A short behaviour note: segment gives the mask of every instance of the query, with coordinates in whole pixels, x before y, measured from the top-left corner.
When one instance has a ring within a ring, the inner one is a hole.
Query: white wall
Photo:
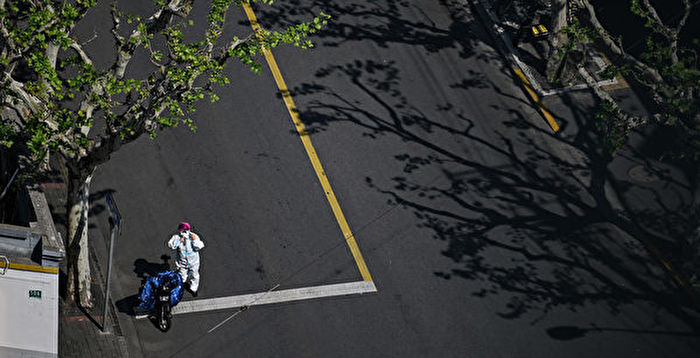
[[[58,355],[58,274],[53,274],[18,270],[8,269],[4,275],[0,275],[0,352],[14,350],[39,352],[50,355]],[[29,298],[29,290],[41,290],[41,298]]]

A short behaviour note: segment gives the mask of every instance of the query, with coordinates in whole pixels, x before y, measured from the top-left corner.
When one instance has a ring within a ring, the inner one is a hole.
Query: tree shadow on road
[[[357,41],[371,42],[382,48],[386,48],[393,44],[403,44],[421,48],[429,52],[435,52],[448,48],[457,48],[461,57],[491,56],[487,54],[474,52],[474,29],[472,17],[465,15],[469,12],[467,4],[456,0],[441,0],[438,5],[449,9],[450,23],[445,27],[441,26],[438,14],[430,13],[406,0],[389,0],[378,2],[367,2],[357,3],[350,1],[316,0],[309,2],[289,1],[277,3],[270,7],[261,7],[259,20],[266,28],[275,28],[279,26],[289,26],[316,15],[321,11],[331,15],[332,19],[325,28],[313,37],[315,42],[324,47],[337,47]]]
[[[619,314],[625,307],[642,304],[670,314],[694,331],[700,330],[697,305],[680,292],[645,246],[660,235],[639,224],[644,216],[635,217],[618,197],[630,186],[612,174],[613,157],[601,151],[594,121],[597,103],[592,99],[581,102],[577,95],[562,95],[562,101],[573,112],[561,123],[562,133],[552,134],[513,82],[507,86],[491,77],[508,73],[507,67],[492,66],[502,61],[498,53],[477,48],[486,38],[461,2],[441,1],[450,11],[451,24],[442,28],[418,6],[404,0],[364,4],[318,0],[306,7],[295,1],[262,10],[261,21],[271,27],[325,11],[334,17],[329,27],[315,36],[319,45],[331,48],[365,40],[379,47],[409,46],[435,53],[455,48],[460,60],[500,70],[488,75],[465,65],[454,77],[454,81],[438,89],[445,102],[430,104],[405,89],[418,85],[414,73],[403,73],[398,60],[390,58],[386,60],[354,58],[318,68],[315,81],[295,85],[290,92],[303,104],[299,112],[310,136],[337,126],[362,132],[360,140],[397,140],[409,147],[386,157],[373,157],[374,161],[399,164],[402,169],[390,177],[367,176],[366,185],[387,197],[389,204],[411,212],[417,219],[417,226],[445,245],[441,253],[455,265],[451,270],[432,270],[433,276],[447,281],[457,278],[478,282],[483,287],[471,293],[476,297],[505,296],[508,302],[496,315],[506,319],[530,319],[533,324],[557,308],[577,311],[590,306],[606,307],[613,314]],[[677,207],[662,208],[648,214],[663,222],[677,214]],[[570,339],[586,335],[584,330],[560,329],[549,336]],[[485,103],[490,103],[489,117],[484,112]],[[652,325],[662,315],[656,312]],[[414,21],[417,14],[425,20]]]
[[[300,114],[312,134],[340,123],[351,124],[361,129],[363,137],[372,139],[397,138],[417,149],[377,160],[394,160],[403,164],[403,170],[390,178],[366,178],[367,185],[388,197],[390,202],[412,212],[418,220],[418,226],[431,232],[433,238],[447,244],[441,254],[453,261],[455,268],[448,271],[435,271],[434,275],[446,280],[457,278],[483,282],[484,288],[472,293],[476,297],[508,294],[508,303],[498,315],[506,319],[529,318],[535,323],[555,308],[567,308],[573,312],[590,305],[606,305],[611,313],[619,314],[625,306],[642,303],[670,313],[695,331],[700,328],[695,304],[679,292],[657,261],[651,260],[644,246],[651,234],[638,225],[610,195],[620,188],[608,167],[614,158],[601,151],[592,121],[595,104],[572,103],[576,132],[555,136],[537,122],[540,118],[519,109],[528,105],[517,95],[501,92],[507,104],[496,106],[502,115],[495,117],[472,119],[464,105],[448,103],[433,108],[419,107],[398,89],[405,80],[393,62],[380,63],[366,60],[328,66],[316,72],[319,79],[333,75],[352,85],[352,94],[317,82],[300,85],[294,89],[295,96],[312,96]],[[475,81],[461,80],[449,87],[456,91],[498,87],[483,76]],[[438,180],[426,181],[421,172],[441,172]],[[670,211],[659,215],[672,215]]]

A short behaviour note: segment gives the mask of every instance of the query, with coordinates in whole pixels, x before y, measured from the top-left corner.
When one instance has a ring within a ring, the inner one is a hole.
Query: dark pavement
[[[181,127],[160,133],[155,141],[143,138],[115,153],[111,162],[98,169],[93,180],[90,235],[97,261],[104,266],[109,228],[103,194],[112,192],[124,219],[123,232],[116,242],[112,292],[121,334],[131,356],[352,357],[535,357],[690,357],[699,349],[697,311],[639,242],[611,196],[607,164],[596,155],[596,139],[588,129],[594,106],[589,94],[577,93],[555,98],[548,104],[562,124],[563,132],[554,136],[520,89],[481,24],[464,1],[387,2],[349,1],[276,2],[273,7],[256,10],[260,22],[269,26],[291,23],[322,10],[334,16],[330,27],[314,39],[318,46],[309,52],[287,47],[273,51],[325,170],[378,288],[378,293],[251,307],[211,333],[206,332],[237,311],[220,311],[176,316],[171,332],[161,333],[147,320],[135,320],[129,309],[145,275],[161,268],[166,242],[180,220],[189,220],[208,245],[202,252],[201,299],[265,291],[279,284],[280,289],[356,281],[361,278],[266,65],[260,77],[236,63],[228,68],[233,83],[223,90],[218,105],[201,105],[196,135]],[[243,14],[234,10],[230,15],[231,28],[247,29]]]

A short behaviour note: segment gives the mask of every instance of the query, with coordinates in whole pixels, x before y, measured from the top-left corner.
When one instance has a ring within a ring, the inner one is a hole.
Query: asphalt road
[[[230,66],[231,85],[224,88],[216,105],[203,104],[196,114],[198,129],[195,134],[182,127],[160,133],[155,140],[143,138],[123,148],[96,172],[92,186],[91,237],[99,254],[110,234],[103,198],[107,191],[113,193],[125,222],[115,247],[113,297],[131,353],[148,357],[538,357],[691,357],[700,349],[695,317],[663,271],[620,226],[606,220],[596,181],[595,157],[586,151],[587,139],[578,135],[577,117],[561,118],[565,131],[555,136],[531,106],[490,42],[490,38],[463,1],[352,1],[279,1],[271,8],[255,8],[262,25],[275,28],[323,11],[334,16],[330,26],[315,39],[315,49],[279,48],[273,52],[377,288],[376,293],[250,307],[209,334],[212,328],[238,311],[232,310],[177,315],[171,332],[161,334],[149,320],[136,320],[128,311],[145,275],[163,269],[161,255],[172,255],[164,244],[180,220],[188,220],[203,237],[201,299],[357,281],[362,278],[266,63],[260,76],[235,63]],[[243,10],[234,9],[229,16],[230,30],[249,31]],[[96,11],[85,25],[86,34],[106,18]],[[591,104],[581,100],[574,113],[585,113]],[[108,51],[106,40],[90,45]]]

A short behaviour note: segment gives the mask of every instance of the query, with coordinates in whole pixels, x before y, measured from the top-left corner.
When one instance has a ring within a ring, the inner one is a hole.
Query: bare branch
[[[691,13],[692,9],[697,3],[698,2],[694,3],[691,4],[690,0],[683,0],[684,8],[684,13],[681,19],[675,29],[676,34],[679,35],[682,29],[685,25]]]
[[[15,111],[17,116],[17,120],[12,122],[19,122],[28,116],[30,112],[29,109],[19,103],[21,101],[15,101],[16,97],[7,95],[4,97],[3,107],[11,109]],[[12,123],[16,126],[15,130],[20,131],[23,123]]]
[[[670,47],[671,51],[672,63],[675,65],[679,63],[678,53],[678,44],[680,32],[685,25],[687,21],[692,10],[692,6],[689,0],[683,0],[684,6],[684,13],[676,28],[672,31],[673,35],[671,39]]]
[[[676,65],[679,61],[677,52],[678,50],[678,43],[679,31],[687,20],[690,13],[691,7],[688,0],[684,0],[685,10],[684,15],[676,29],[673,29],[663,23],[660,17],[653,6],[651,5],[649,0],[643,0],[644,3],[653,19],[661,30],[660,33],[662,33],[670,43],[671,57],[672,64]]]
[[[237,47],[256,39],[257,32],[253,32],[243,39],[238,39],[229,43],[226,47],[222,48],[220,54],[214,58],[220,65],[224,63],[231,57],[230,53],[237,48]]]
[[[71,41],[71,44],[68,46],[76,52],[84,63],[91,65],[93,65],[93,63],[91,59],[83,49],[81,45],[74,41]]]
[[[15,94],[17,98],[21,99],[32,113],[37,114],[43,109],[42,102],[37,98],[28,93],[23,89],[24,85],[21,83],[15,80],[7,73],[5,73],[6,81],[9,85],[10,90]]]
[[[660,32],[670,40],[671,40],[674,35],[673,30],[669,27],[665,25],[653,6],[651,5],[649,0],[642,0],[652,18],[657,25],[661,30]]]
[[[124,74],[125,70],[135,51],[142,43],[142,38],[162,30],[171,22],[173,16],[185,17],[189,14],[193,0],[187,0],[183,2],[180,0],[172,0],[167,5],[161,8],[143,22],[146,26],[146,34],[142,33],[137,29],[133,30],[127,40],[118,34],[118,27],[120,22],[115,5],[112,9],[112,14],[114,26],[112,31],[118,43],[118,56],[110,71],[110,75],[112,75],[116,78],[122,78]]]
[[[117,11],[116,6],[116,2],[114,2],[111,6],[111,11],[110,11],[112,18],[113,25],[111,31],[115,38],[116,44],[117,42],[117,47],[121,47],[124,41],[124,38],[120,35],[119,34],[119,30],[121,22],[121,20]]]
[[[4,23],[5,19],[4,18],[0,18],[0,34],[2,34],[4,41],[7,45],[9,48],[11,52],[18,53],[17,49],[16,44],[15,44]],[[5,4],[2,4],[1,8]]]

